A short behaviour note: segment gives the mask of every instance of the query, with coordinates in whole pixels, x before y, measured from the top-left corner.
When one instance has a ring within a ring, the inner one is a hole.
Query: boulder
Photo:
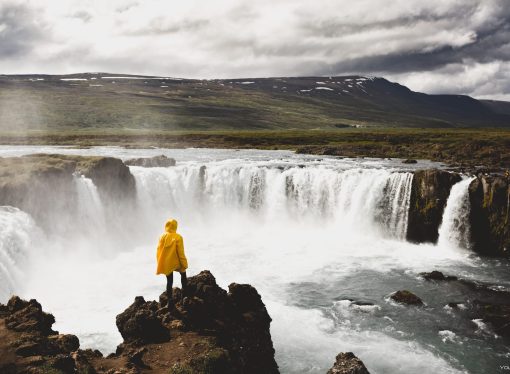
[[[136,158],[127,160],[123,163],[130,166],[155,167],[169,167],[177,165],[175,159],[168,157],[164,155],[155,156],[150,158]]]
[[[125,343],[132,343],[135,345],[139,345],[151,343],[159,343],[169,340],[170,336],[168,329],[162,325],[162,321],[158,318],[157,311],[159,308],[158,302],[146,302],[143,297],[139,296],[135,298],[135,302],[123,312],[116,317],[116,324],[119,331],[123,338]]]
[[[326,374],[369,374],[369,372],[362,361],[358,358],[351,352],[344,353],[339,353],[336,357],[336,361],[332,368]]]
[[[430,272],[424,272],[419,274],[426,280],[441,281],[450,281],[457,280],[459,279],[455,276],[445,276],[442,272],[438,271],[434,271]]]
[[[402,161],[402,163],[407,164],[416,164],[417,162],[417,160],[413,159],[406,159]]]
[[[477,252],[483,255],[510,257],[510,182],[507,177],[497,176],[483,176],[481,175],[472,181],[469,187],[469,196],[471,207],[469,218],[470,222],[472,247]]]
[[[423,305],[423,301],[417,296],[411,292],[406,290],[400,290],[391,295],[391,299],[396,302],[402,304],[419,306]]]
[[[40,304],[35,300],[25,301],[14,295],[7,303],[7,309],[9,313],[5,321],[7,328],[19,332],[36,332],[46,336],[56,334],[51,328],[55,320],[53,315],[43,312]]]
[[[436,243],[438,239],[438,230],[441,223],[444,209],[452,186],[462,180],[459,174],[437,169],[417,170],[413,178],[409,212],[407,238],[409,241],[419,243],[427,242]]]

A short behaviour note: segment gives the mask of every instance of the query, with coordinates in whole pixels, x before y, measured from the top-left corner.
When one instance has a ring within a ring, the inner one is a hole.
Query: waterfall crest
[[[139,205],[152,214],[158,211],[161,217],[170,214],[194,218],[198,216],[209,219],[220,218],[230,214],[248,214],[255,218],[268,221],[275,220],[291,220],[332,223],[340,229],[376,230],[388,236],[400,239],[405,239],[412,178],[412,173],[367,168],[337,169],[320,165],[310,166],[299,165],[287,166],[273,166],[253,164],[227,164],[219,162],[206,165],[191,164],[168,168],[153,168],[131,167],[131,171],[135,177],[137,185]]]

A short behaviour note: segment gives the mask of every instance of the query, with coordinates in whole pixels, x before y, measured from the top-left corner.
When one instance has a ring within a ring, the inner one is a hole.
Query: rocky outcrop
[[[89,157],[76,160],[76,171],[88,178],[92,179],[98,189],[99,193],[105,195],[109,198],[118,199],[134,197],[136,192],[135,180],[128,167],[119,159],[108,157]]]
[[[423,301],[417,296],[411,292],[407,290],[400,290],[393,293],[390,297],[391,299],[396,302],[402,304],[410,305],[421,306],[423,305]]]
[[[228,292],[219,287],[210,272],[205,271],[188,279],[189,287],[183,299],[180,289],[174,288],[174,297],[177,301],[175,310],[169,312],[166,306],[167,295],[163,292],[159,301],[146,301],[141,297],[136,297],[134,303],[116,317],[117,326],[124,340],[118,347],[116,353],[105,357],[98,351],[80,349],[77,336],[59,334],[51,328],[55,321],[52,315],[43,312],[40,304],[36,300],[24,301],[15,296],[5,305],[0,305],[0,373],[37,373],[41,372],[64,373],[204,373],[232,373],[279,373],[274,357],[274,350],[269,329],[271,320],[258,292],[251,285],[231,284]]]
[[[73,177],[73,173],[78,173],[93,180],[100,194],[110,201],[129,200],[134,200],[136,192],[135,180],[128,168],[121,160],[108,157],[89,157],[58,155],[44,155],[40,154],[21,157],[0,158],[0,205],[10,205],[21,209],[35,217],[38,222],[51,225],[56,221],[73,218],[62,216],[70,213],[77,200],[77,192]]]
[[[470,221],[472,245],[473,249],[481,254],[488,255],[505,256],[510,257],[510,183],[509,179],[501,176],[479,176],[470,183],[469,190],[469,195],[471,207],[470,214]]]
[[[358,358],[351,352],[344,353],[339,353],[336,357],[336,361],[334,365],[326,374],[369,374],[369,372],[362,361]]]
[[[131,166],[154,167],[169,167],[177,165],[175,159],[168,157],[164,155],[155,156],[150,158],[139,158],[129,159],[124,162],[127,165]]]
[[[407,240],[418,243],[429,242],[436,243],[438,239],[438,230],[441,223],[445,206],[452,186],[461,180],[460,175],[443,170],[433,169],[428,170],[419,170],[415,172],[412,184],[408,222]]]

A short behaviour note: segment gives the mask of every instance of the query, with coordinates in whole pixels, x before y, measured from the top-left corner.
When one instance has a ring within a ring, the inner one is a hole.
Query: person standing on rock
[[[188,263],[184,251],[183,239],[181,235],[176,232],[177,228],[177,221],[174,219],[169,219],[165,225],[165,233],[160,236],[157,251],[157,268],[156,275],[163,274],[167,277],[167,289],[168,304],[167,304],[169,312],[173,311],[174,303],[172,292],[173,284],[173,272],[177,271],[181,274],[182,292],[184,296],[187,285],[186,269],[188,268]]]

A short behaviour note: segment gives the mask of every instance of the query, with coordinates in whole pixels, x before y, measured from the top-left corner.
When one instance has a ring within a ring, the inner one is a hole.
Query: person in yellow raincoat
[[[172,311],[174,305],[172,292],[173,282],[173,272],[177,271],[181,274],[182,293],[185,294],[187,283],[186,270],[188,267],[188,263],[184,251],[183,239],[181,235],[176,232],[177,228],[177,221],[174,219],[169,219],[165,225],[165,233],[160,236],[157,251],[157,269],[156,274],[164,274],[167,278],[167,285],[168,307],[169,311]]]

